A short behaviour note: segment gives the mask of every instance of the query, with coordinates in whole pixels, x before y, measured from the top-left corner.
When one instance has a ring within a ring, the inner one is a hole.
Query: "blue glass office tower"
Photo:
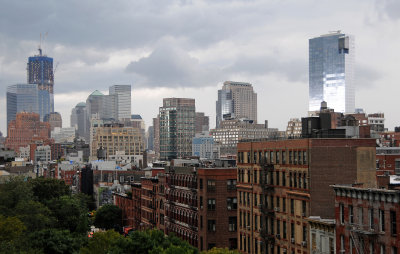
[[[7,92],[6,96],[7,104],[7,127],[9,122],[16,119],[16,114],[19,112],[32,112],[39,113],[38,102],[38,86],[35,84],[14,84],[16,85],[11,85],[7,87]]]
[[[38,100],[39,112],[41,121],[43,121],[43,117],[48,114],[54,112],[54,94],[53,89],[54,85],[53,62],[53,58],[42,55],[42,51],[39,47],[39,55],[29,57],[27,67],[27,80],[29,84],[37,84],[38,88]]]
[[[355,55],[354,44],[354,38],[350,35],[343,34],[339,31],[311,39],[309,41],[309,111],[316,111],[320,110],[321,102],[326,101],[329,107],[334,109],[337,112],[350,113],[354,113],[355,107],[355,92],[354,69],[354,59]]]

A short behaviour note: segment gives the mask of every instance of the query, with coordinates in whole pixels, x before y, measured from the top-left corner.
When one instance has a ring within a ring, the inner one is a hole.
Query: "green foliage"
[[[88,245],[81,249],[81,253],[87,254],[104,253],[113,253],[152,254],[157,254],[161,253],[170,254],[196,254],[198,253],[197,249],[193,247],[186,242],[174,236],[167,236],[162,232],[158,230],[138,231],[131,233],[128,237],[124,237],[112,230],[104,232],[95,233],[92,239],[90,239]]]
[[[22,178],[16,177],[0,185],[0,253],[70,253],[77,252],[81,246],[86,244],[87,240],[86,233],[88,229],[87,203],[88,201],[87,197],[83,195],[71,195],[69,188],[64,182],[54,179],[49,179],[39,178],[26,181]]]
[[[230,250],[227,248],[217,248],[215,247],[210,250],[201,252],[201,254],[238,254],[240,253],[236,250]]]
[[[37,178],[30,181],[29,180],[34,197],[40,202],[45,202],[55,198],[58,198],[65,195],[69,195],[71,194],[69,186],[65,185],[64,181],[56,180],[58,179],[46,178]]]
[[[36,231],[29,235],[29,241],[32,248],[37,250],[41,250],[45,253],[73,253],[77,252],[82,244],[84,244],[87,238],[83,235],[78,236],[72,234],[69,230],[51,229],[44,229],[46,230]]]
[[[118,243],[124,241],[124,237],[118,233],[113,230],[107,230],[109,231],[95,233],[88,243],[88,246],[81,249],[80,253],[85,254],[96,254],[109,253],[110,250],[118,246]]]
[[[115,229],[120,227],[122,220],[122,211],[119,207],[114,205],[107,204],[98,209],[96,213],[94,221],[94,225],[99,228],[106,229]]]

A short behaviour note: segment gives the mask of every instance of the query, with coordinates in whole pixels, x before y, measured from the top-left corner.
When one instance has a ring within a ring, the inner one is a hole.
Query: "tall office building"
[[[16,114],[19,112],[30,112],[39,113],[38,102],[38,86],[35,84],[14,84],[16,85],[11,85],[7,87],[7,126],[11,121],[16,119]]]
[[[76,132],[77,135],[82,138],[86,136],[86,132],[88,128],[87,125],[89,124],[88,121],[86,113],[86,103],[84,102],[79,102],[72,110],[71,115],[70,126],[75,128]]]
[[[53,112],[44,116],[43,122],[48,122],[50,124],[51,130],[52,132],[56,127],[61,128],[62,128],[62,117],[60,113],[58,112]]]
[[[257,94],[253,90],[253,86],[249,83],[226,81],[223,86],[221,90],[218,90],[218,100],[216,103],[216,127],[218,128],[220,124],[224,119],[224,116],[229,116],[229,118],[234,118],[239,119],[244,118],[249,120],[253,120],[257,124]]]
[[[201,133],[204,131],[209,131],[209,117],[207,116],[202,112],[196,112],[195,117],[195,133]]]
[[[317,37],[309,40],[309,111],[318,111],[322,101],[326,101],[335,112],[350,113],[354,113],[355,109],[355,92],[354,69],[354,59],[355,55],[354,38],[339,31]]]
[[[131,85],[114,85],[109,88],[109,95],[116,95],[116,101],[115,99],[116,107],[115,105],[116,111],[115,119],[118,120],[127,119],[131,118]]]
[[[53,92],[54,84],[53,59],[42,54],[42,50],[43,49],[39,48],[39,54],[28,58],[27,69],[27,82],[30,84],[37,84],[38,88],[38,108],[41,120],[43,120],[44,116],[54,111],[54,90]]]
[[[163,98],[163,107],[159,107],[159,131],[160,153],[160,159],[168,160],[192,155],[192,139],[195,135],[195,100],[186,98]]]

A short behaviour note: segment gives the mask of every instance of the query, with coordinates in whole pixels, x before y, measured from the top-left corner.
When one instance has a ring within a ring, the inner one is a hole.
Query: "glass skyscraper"
[[[238,82],[230,81],[226,81],[223,86],[221,90],[218,90],[218,100],[216,103],[216,127],[218,128],[220,124],[224,119],[224,115],[229,115],[230,118],[236,118],[238,119],[243,118],[254,121],[257,124],[257,94],[254,92],[253,87],[250,83]]]
[[[328,106],[338,112],[349,113],[353,113],[355,109],[355,92],[354,69],[354,59],[355,55],[354,44],[354,39],[351,35],[347,35],[339,31],[317,37],[309,40],[309,111],[316,111],[320,110],[321,102],[323,101],[327,102]]]
[[[44,117],[44,116],[50,113],[54,112],[54,94],[53,89],[54,85],[53,62],[53,58],[42,55],[42,51],[39,47],[39,54],[28,58],[27,69],[27,80],[29,84],[37,84],[38,88],[38,103],[40,118],[42,122]]]
[[[11,85],[7,87],[7,92],[6,96],[7,104],[7,126],[11,121],[16,119],[16,114],[19,112],[30,112],[39,113],[38,104],[38,86],[35,84],[14,84],[16,85]]]

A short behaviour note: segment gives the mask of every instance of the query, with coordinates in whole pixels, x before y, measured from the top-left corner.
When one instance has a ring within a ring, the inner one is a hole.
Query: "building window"
[[[227,198],[227,209],[230,210],[236,210],[237,208],[237,198],[235,197],[231,197],[233,198]]]
[[[294,238],[295,232],[293,231],[295,231],[294,227],[294,223],[292,221],[291,223],[291,239],[293,239],[292,242],[294,242]]]
[[[290,172],[289,177],[289,187],[293,187],[293,181],[292,176],[292,172]]]
[[[380,246],[380,254],[385,254],[386,253],[385,246],[386,245],[382,244]]]
[[[250,194],[251,193],[247,192],[247,206],[250,206],[251,205],[250,200]]]
[[[286,239],[287,237],[287,228],[286,221],[283,221],[283,226],[282,224],[283,228],[283,239]]]
[[[283,212],[286,212],[286,199],[284,196],[282,199],[282,208]]]
[[[305,151],[303,151],[303,163],[304,165],[307,164],[307,152]]]
[[[397,254],[398,252],[397,251],[397,247],[392,246],[391,249],[391,254]]]
[[[237,218],[236,216],[234,217],[229,217],[228,220],[229,228],[227,229],[231,232],[233,232],[237,231]]]
[[[203,196],[200,196],[200,209],[203,209]]]
[[[203,216],[200,216],[200,227],[202,230],[203,226]]]
[[[208,231],[211,232],[215,232],[216,230],[216,220],[208,220]]]
[[[340,223],[343,224],[344,224],[344,206],[341,202],[339,205],[340,219]]]
[[[236,188],[236,179],[228,179],[227,182],[227,189],[230,190],[235,190]]]
[[[279,185],[280,183],[279,175],[280,175],[278,171],[276,171],[276,185]]]
[[[290,210],[291,214],[294,214],[294,199],[290,199]]]
[[[200,183],[199,186],[200,184],[200,189],[203,189],[203,179],[200,179]]]
[[[384,232],[385,230],[385,223],[384,210],[379,210],[379,228],[380,232]]]
[[[272,165],[273,161],[274,155],[272,150],[271,152],[270,150],[270,162]]]
[[[286,164],[286,151],[282,151],[282,164]]]
[[[210,211],[214,211],[216,207],[216,200],[214,199],[208,199],[208,210]]]
[[[374,229],[374,213],[373,215],[374,210],[372,208],[368,210],[369,223],[369,227],[370,229]]]
[[[292,151],[289,151],[289,164],[292,164],[293,160],[292,159]]]
[[[208,246],[208,250],[210,250],[215,247],[216,247],[216,244],[214,243],[209,243]]]
[[[396,211],[390,211],[390,220],[391,230],[391,234],[392,236],[396,236],[397,234],[396,219]]]
[[[216,188],[216,184],[215,180],[207,180],[207,190],[210,191],[214,191]]]
[[[307,243],[307,227],[305,226],[303,226],[303,233],[302,231],[303,235],[303,242]]]
[[[364,208],[360,207],[358,209],[358,223],[361,227],[362,226],[364,221],[363,214],[363,209]]]
[[[286,176],[285,172],[282,172],[282,186],[286,186]]]
[[[297,164],[297,151],[294,151],[294,157],[293,155],[294,159],[294,164]]]
[[[254,197],[254,206],[257,206],[258,204],[257,196],[258,196],[255,192]]]
[[[276,151],[276,164],[279,164],[280,162],[280,157],[279,159],[280,153],[279,151]]]
[[[251,181],[251,177],[250,170],[248,170],[247,173],[247,182],[250,183]]]
[[[395,162],[395,174],[398,175],[400,174],[400,160],[398,159],[396,159]]]
[[[307,208],[306,206],[307,204],[305,200],[302,200],[302,214],[303,218],[304,216],[308,216],[306,214],[307,210],[306,212]]]
[[[345,253],[345,246],[344,239],[344,235],[340,235],[340,252]]]
[[[349,222],[350,224],[354,224],[354,220],[353,207],[352,205],[349,205]]]

